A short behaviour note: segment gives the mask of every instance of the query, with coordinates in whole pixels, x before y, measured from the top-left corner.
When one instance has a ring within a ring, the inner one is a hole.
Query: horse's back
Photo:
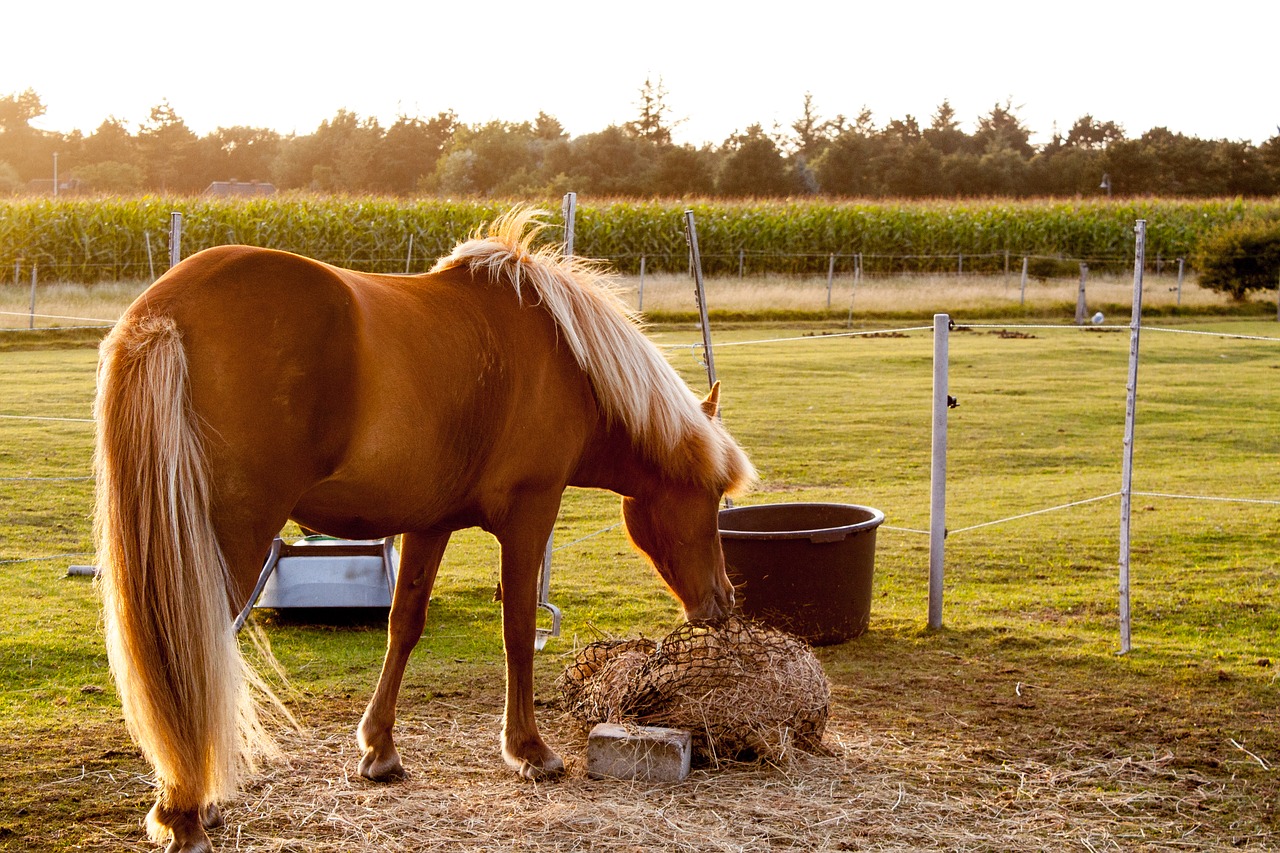
[[[210,249],[191,257],[153,285],[130,309],[130,315],[166,314],[182,333],[189,364],[192,406],[206,425],[212,464],[225,475],[219,486],[227,505],[249,507],[270,490],[305,524],[345,535],[400,532],[461,512],[451,523],[484,523],[484,513],[475,509],[492,481],[515,480],[544,468],[549,479],[558,476],[590,427],[581,416],[594,414],[590,392],[544,312],[523,307],[511,288],[474,280],[465,268],[415,277],[371,275],[338,268],[285,252],[239,246]]]

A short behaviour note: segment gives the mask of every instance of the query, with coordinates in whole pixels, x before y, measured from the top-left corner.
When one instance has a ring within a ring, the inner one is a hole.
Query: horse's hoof
[[[165,853],[214,853],[210,840],[206,837],[199,839],[191,839],[181,842],[176,838],[172,841],[166,849]]]
[[[393,751],[390,756],[380,758],[370,749],[362,757],[358,768],[360,775],[372,781],[379,782],[391,782],[405,778],[406,773],[397,753]]]
[[[208,825],[203,823],[211,812],[217,815],[220,822],[220,811],[212,805],[203,809],[172,813],[162,810],[157,802],[148,815],[146,821],[148,831],[153,839],[160,840],[167,836],[172,837],[164,853],[213,853],[213,847],[204,827]]]
[[[552,752],[539,763],[535,763],[528,760],[508,761],[522,778],[532,781],[548,780],[562,776],[565,772],[565,767],[561,758]]]
[[[564,775],[565,769],[562,759],[556,758],[555,760],[541,767],[525,762],[521,768],[520,775],[527,780],[536,781],[555,779]]]
[[[225,820],[218,805],[210,802],[201,812],[201,821],[203,826],[206,830],[219,828],[225,825]]]

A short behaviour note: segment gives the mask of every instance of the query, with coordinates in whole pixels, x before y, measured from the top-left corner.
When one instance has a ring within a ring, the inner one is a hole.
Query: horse
[[[351,271],[282,251],[242,246],[208,248],[177,264],[137,298],[101,344],[97,376],[94,521],[108,657],[129,732],[156,773],[158,794],[145,822],[150,836],[170,853],[211,852],[209,830],[224,821],[218,804],[232,795],[269,740],[254,709],[253,674],[240,652],[231,618],[246,605],[271,543],[287,520],[339,538],[370,539],[402,534],[400,567],[390,607],[385,664],[357,729],[360,774],[384,782],[405,774],[392,734],[397,697],[408,656],[421,636],[437,569],[452,531],[477,526],[498,539],[506,685],[500,755],[522,778],[560,775],[564,763],[540,736],[534,715],[533,668],[537,586],[543,556],[566,486],[595,487],[619,493],[628,538],[656,569],[691,621],[728,616],[735,600],[724,566],[717,521],[720,499],[748,488],[756,475],[747,456],[718,420],[719,385],[702,400],[680,378],[623,305],[605,268],[538,242],[540,212],[518,207],[462,242],[425,275],[393,276]]]

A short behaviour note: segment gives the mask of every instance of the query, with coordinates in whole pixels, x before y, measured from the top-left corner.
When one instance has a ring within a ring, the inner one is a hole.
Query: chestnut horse
[[[598,267],[534,246],[535,212],[517,209],[420,276],[385,276],[349,271],[279,251],[233,245],[202,251],[172,269],[137,299],[102,345],[98,374],[95,520],[109,657],[129,730],[156,772],[160,790],[147,827],[173,853],[211,850],[207,829],[221,822],[216,802],[232,794],[262,741],[247,683],[251,678],[232,630],[232,616],[246,604],[273,538],[287,520],[346,539],[404,534],[382,674],[358,729],[361,774],[378,781],[404,773],[392,736],[397,694],[409,653],[420,637],[437,568],[451,531],[477,525],[498,539],[507,684],[501,744],[505,762],[529,779],[562,772],[564,764],[540,737],[534,717],[532,667],[539,568],[564,490],[570,484],[619,492],[628,535],[666,581],[690,619],[723,618],[734,605],[718,538],[717,503],[753,479],[750,461],[715,419],[718,387],[701,403],[624,310]]]

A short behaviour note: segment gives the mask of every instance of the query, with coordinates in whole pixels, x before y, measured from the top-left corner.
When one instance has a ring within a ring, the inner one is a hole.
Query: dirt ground
[[[539,714],[546,738],[565,756],[569,773],[560,781],[530,783],[514,778],[497,757],[501,682],[484,673],[436,692],[411,684],[402,697],[397,739],[410,775],[400,783],[374,784],[357,777],[353,729],[366,697],[350,694],[307,697],[296,706],[306,731],[280,733],[283,755],[267,765],[224,810],[228,824],[212,836],[219,851],[369,851],[497,849],[542,851],[937,850],[1155,850],[1274,849],[1280,846],[1280,774],[1274,663],[1259,661],[1260,679],[1246,680],[1206,665],[1190,667],[1177,678],[1132,675],[1100,682],[1068,663],[1044,667],[1018,654],[992,655],[932,648],[902,663],[880,645],[852,643],[819,651],[834,690],[825,743],[831,755],[798,755],[783,764],[727,764],[698,767],[685,783],[658,785],[587,779],[584,728],[559,711],[552,666],[539,665]],[[0,806],[0,850],[151,851],[140,824],[153,796],[144,765],[115,720],[4,740],[3,766],[21,778],[17,800]]]

